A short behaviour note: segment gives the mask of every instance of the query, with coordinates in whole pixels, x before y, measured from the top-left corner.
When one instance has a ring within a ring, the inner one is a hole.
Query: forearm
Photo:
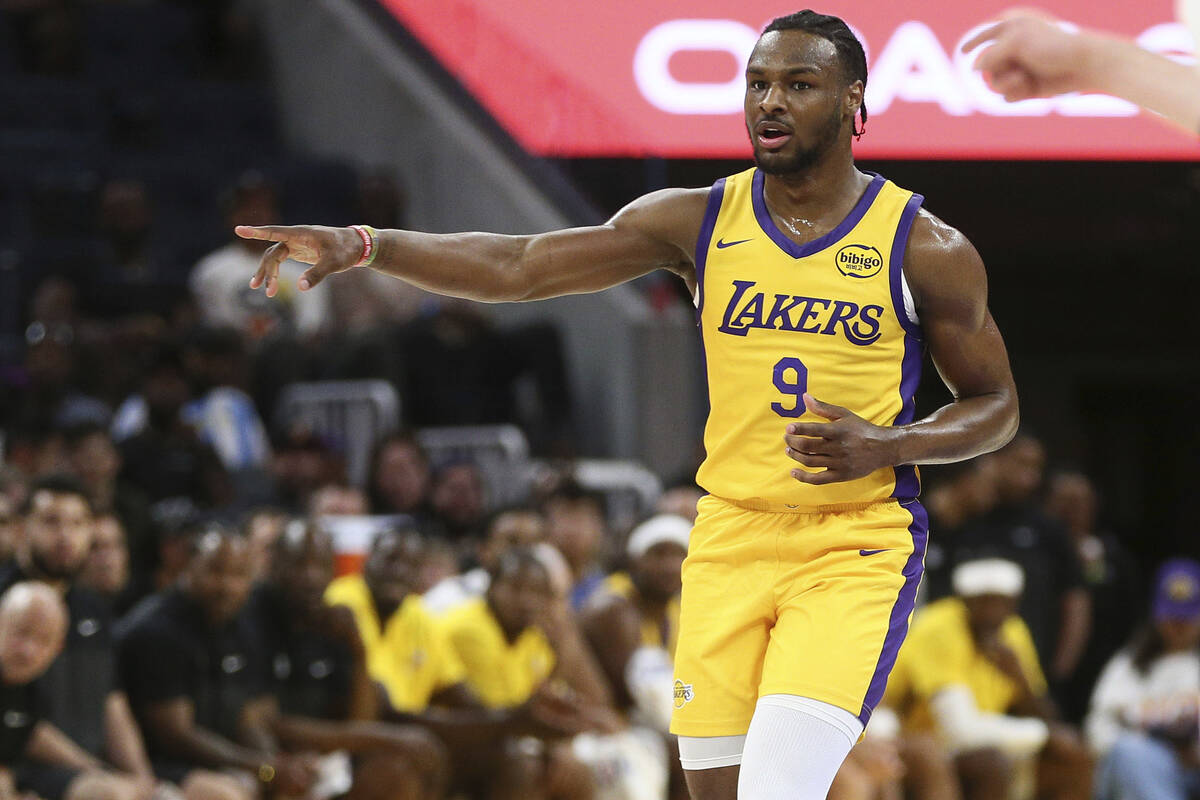
[[[481,233],[434,234],[403,230],[378,231],[378,252],[370,268],[435,293],[485,302],[499,302],[523,299],[528,276],[521,268],[522,257],[532,237]]]
[[[141,735],[124,694],[115,692],[109,696],[106,706],[106,749],[110,762],[120,770],[140,776],[152,776],[153,772],[144,745]]]
[[[216,733],[203,728],[194,726],[185,730],[175,731],[158,738],[161,746],[173,755],[188,762],[208,767],[219,768],[228,767],[245,769],[254,772],[272,755],[274,751],[260,751],[254,748],[240,745]]]
[[[895,429],[895,452],[893,464],[935,464],[962,461],[998,449],[1010,440],[1016,431],[1019,420],[1015,390],[1004,387],[993,392],[960,399],[945,406],[921,420]]]
[[[43,720],[36,725],[32,736],[26,747],[25,754],[30,759],[78,770],[103,770],[104,764],[81,748],[55,726]]]
[[[1083,34],[1086,45],[1088,72],[1096,89],[1128,100],[1166,117],[1185,128],[1189,133],[1200,134],[1200,70],[1150,52],[1127,40],[1102,34]]]
[[[552,643],[557,661],[556,676],[560,678],[587,702],[594,705],[609,706],[613,705],[613,698],[608,683],[578,630],[572,625],[566,626],[556,635]]]
[[[1062,679],[1073,673],[1085,649],[1091,631],[1091,600],[1085,589],[1075,589],[1066,593],[1062,600],[1062,620],[1056,651],[1051,666],[1053,678]]]

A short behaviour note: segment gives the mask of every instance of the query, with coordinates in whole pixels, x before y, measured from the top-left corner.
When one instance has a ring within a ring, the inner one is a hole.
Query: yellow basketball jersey
[[[806,411],[801,395],[807,391],[821,401],[841,406],[878,425],[907,424],[914,416],[913,397],[919,383],[923,352],[920,328],[906,310],[902,262],[908,234],[923,199],[876,175],[852,211],[829,233],[802,246],[787,237],[775,224],[764,202],[764,174],[754,168],[714,183],[697,245],[698,311],[710,398],[710,411],[705,432],[706,457],[696,480],[708,492],[754,510],[824,509],[918,496],[919,476],[912,465],[882,469],[857,480],[820,486],[800,483],[789,472],[800,465],[786,455],[783,437],[790,421],[823,421]]]

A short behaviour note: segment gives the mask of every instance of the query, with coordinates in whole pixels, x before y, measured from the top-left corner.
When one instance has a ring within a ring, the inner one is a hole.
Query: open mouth
[[[758,142],[763,148],[770,150],[777,150],[789,141],[792,135],[791,129],[780,123],[766,121],[755,126],[755,135]]]

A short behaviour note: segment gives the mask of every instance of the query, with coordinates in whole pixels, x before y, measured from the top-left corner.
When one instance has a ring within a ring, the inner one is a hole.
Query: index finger
[[[785,439],[788,435],[822,439],[828,438],[831,431],[831,423],[825,422],[820,423],[792,423],[787,426],[786,430]]]
[[[241,238],[272,241],[277,242],[288,242],[295,230],[295,226],[255,226],[237,225],[234,230],[235,234]]]
[[[1008,21],[1000,21],[983,30],[962,45],[960,49],[962,53],[966,54],[974,50],[978,47],[988,42],[997,39],[1008,25]]]

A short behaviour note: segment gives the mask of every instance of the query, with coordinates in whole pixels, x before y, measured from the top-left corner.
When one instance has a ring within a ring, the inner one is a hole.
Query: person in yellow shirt
[[[516,709],[544,694],[559,696],[578,707],[588,728],[595,730],[613,730],[618,724],[609,711],[611,700],[599,671],[567,606],[565,591],[556,591],[551,569],[537,547],[515,547],[499,554],[485,595],[449,611],[440,621],[447,639],[464,668],[465,683],[486,708],[497,710]],[[595,790],[593,776],[574,754],[569,743],[546,745],[534,785],[526,788],[523,796],[567,799],[590,798]],[[541,746],[527,739],[513,742],[519,750]]]
[[[340,577],[331,583],[325,593],[326,603],[345,606],[353,613],[367,656],[367,666],[372,679],[382,686],[391,708],[398,711],[416,713],[425,710],[439,693],[455,693],[464,678],[463,666],[415,591],[416,576],[423,548],[422,539],[415,529],[390,529],[380,533],[373,541],[361,574]]]
[[[936,601],[918,611],[890,679],[884,702],[899,713],[906,731],[934,733],[955,758],[966,800],[990,800],[1008,797],[1022,764],[1036,764],[1037,796],[1062,800],[1083,800],[1090,796],[1091,764],[1076,731],[1058,722],[1029,629],[1015,612],[1025,579],[1020,566],[1006,560],[990,558],[964,562],[951,573],[955,596]]]

